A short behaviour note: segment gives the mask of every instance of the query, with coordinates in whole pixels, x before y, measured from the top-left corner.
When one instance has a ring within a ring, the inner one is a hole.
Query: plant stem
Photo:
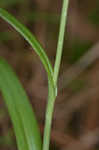
[[[67,13],[69,0],[63,0],[63,4],[61,16],[60,26],[59,35],[58,43],[57,47],[57,51],[55,64],[53,78],[56,86],[57,83],[57,81],[60,65],[62,53],[63,43],[64,38],[65,26],[67,17]],[[52,86],[50,82],[49,81],[49,86],[48,101],[46,113],[45,124],[44,132],[43,143],[43,150],[49,150],[50,135],[51,127],[52,117],[54,108],[54,104],[56,97],[53,92]]]
[[[56,85],[57,83],[57,82],[59,71],[61,60],[62,54],[63,44],[65,31],[65,27],[67,19],[67,14],[68,8],[69,0],[63,0],[63,4],[62,9],[61,18],[60,25],[59,34],[57,47],[56,60],[55,58],[56,62],[55,60],[54,73],[54,81]]]
[[[51,125],[53,113],[54,108],[55,96],[53,92],[53,90],[51,85],[49,82],[49,92],[47,93],[49,93],[48,97],[48,101],[46,113],[45,124],[44,132],[43,143],[43,150],[49,150],[50,135],[51,129]]]

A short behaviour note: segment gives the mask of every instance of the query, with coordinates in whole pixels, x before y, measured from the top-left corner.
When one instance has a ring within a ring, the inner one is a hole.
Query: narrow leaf
[[[4,98],[4,100],[8,109],[9,115],[10,113],[11,120],[12,120],[15,133],[18,147],[19,150],[41,150],[42,148],[41,139],[39,130],[37,122],[35,118],[34,111],[33,113],[32,108],[29,102],[24,90],[20,84],[20,83],[15,74],[12,70],[10,66],[8,65],[6,61],[1,58],[0,59],[0,90]]]
[[[4,19],[6,21],[20,33],[24,38],[24,39],[28,41],[28,42],[32,47],[40,58],[40,59],[42,62],[48,74],[48,78],[50,81],[50,82],[52,85],[53,90],[56,96],[56,89],[53,78],[53,70],[50,62],[45,52],[44,51],[44,50],[33,34],[22,24],[17,20],[14,18],[16,17],[14,17],[6,11],[4,9],[0,8],[0,17]]]

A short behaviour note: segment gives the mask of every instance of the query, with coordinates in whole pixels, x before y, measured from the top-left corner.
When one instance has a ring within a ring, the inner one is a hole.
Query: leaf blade
[[[20,33],[24,38],[32,47],[40,58],[40,59],[44,66],[46,71],[48,74],[48,78],[51,82],[50,83],[52,84],[53,90],[56,96],[57,91],[56,90],[56,85],[54,84],[53,75],[53,70],[50,62],[45,52],[44,51],[44,50],[33,34],[22,24],[17,20],[14,18],[16,17],[14,17],[5,10],[1,8],[0,9],[0,17],[4,19],[6,21],[15,29],[16,29],[16,31]]]
[[[0,58],[0,90],[1,90],[10,115],[14,126],[14,128],[16,135],[17,143],[19,150],[23,150],[21,149],[28,150],[41,150],[42,148],[42,144],[39,130],[35,116],[33,112],[30,104],[26,95],[17,78],[15,74],[10,67],[4,60]]]

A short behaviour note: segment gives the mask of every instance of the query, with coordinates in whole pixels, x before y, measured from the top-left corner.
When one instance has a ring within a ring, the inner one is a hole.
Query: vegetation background
[[[55,108],[54,112],[52,128],[51,137],[51,150],[64,150],[68,149],[72,150],[95,150],[99,148],[99,58],[99,0],[68,0],[70,1],[68,13],[68,23],[66,29],[64,44],[63,57],[61,65],[60,75],[59,80],[59,94],[56,100]],[[43,136],[44,118],[46,104],[47,92],[47,77],[43,67],[34,51],[32,49],[22,37],[9,25],[0,18],[0,56],[3,56],[12,66],[17,74],[27,93],[35,111],[41,130]],[[7,10],[23,23],[35,34],[37,38],[46,50],[46,52],[51,60],[52,64],[54,64],[59,26],[61,8],[62,0],[0,0],[0,7],[4,8]],[[1,94],[0,95],[0,150],[16,150],[16,143],[11,122]]]

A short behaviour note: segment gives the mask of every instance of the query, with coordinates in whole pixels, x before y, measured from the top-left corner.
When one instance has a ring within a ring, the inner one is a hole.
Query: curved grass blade
[[[19,150],[41,150],[42,148],[42,144],[40,134],[38,127],[37,120],[36,122],[35,116],[32,110],[31,106],[25,93],[17,78],[15,74],[12,70],[10,66],[8,65],[6,61],[1,58],[0,59],[0,91],[1,91],[8,109],[9,115],[10,113],[11,120],[12,120],[15,133],[18,147]]]
[[[56,97],[56,87],[54,83],[53,76],[53,70],[50,62],[45,52],[44,51],[44,50],[33,34],[22,24],[17,20],[10,14],[6,11],[4,9],[0,8],[0,17],[4,19],[6,21],[12,26],[17,30],[15,31],[18,31],[24,38],[24,39],[28,41],[28,42],[32,47],[38,55],[40,58],[40,59],[42,62],[48,74],[48,80],[49,78],[51,85],[52,83],[53,90],[55,94]]]

